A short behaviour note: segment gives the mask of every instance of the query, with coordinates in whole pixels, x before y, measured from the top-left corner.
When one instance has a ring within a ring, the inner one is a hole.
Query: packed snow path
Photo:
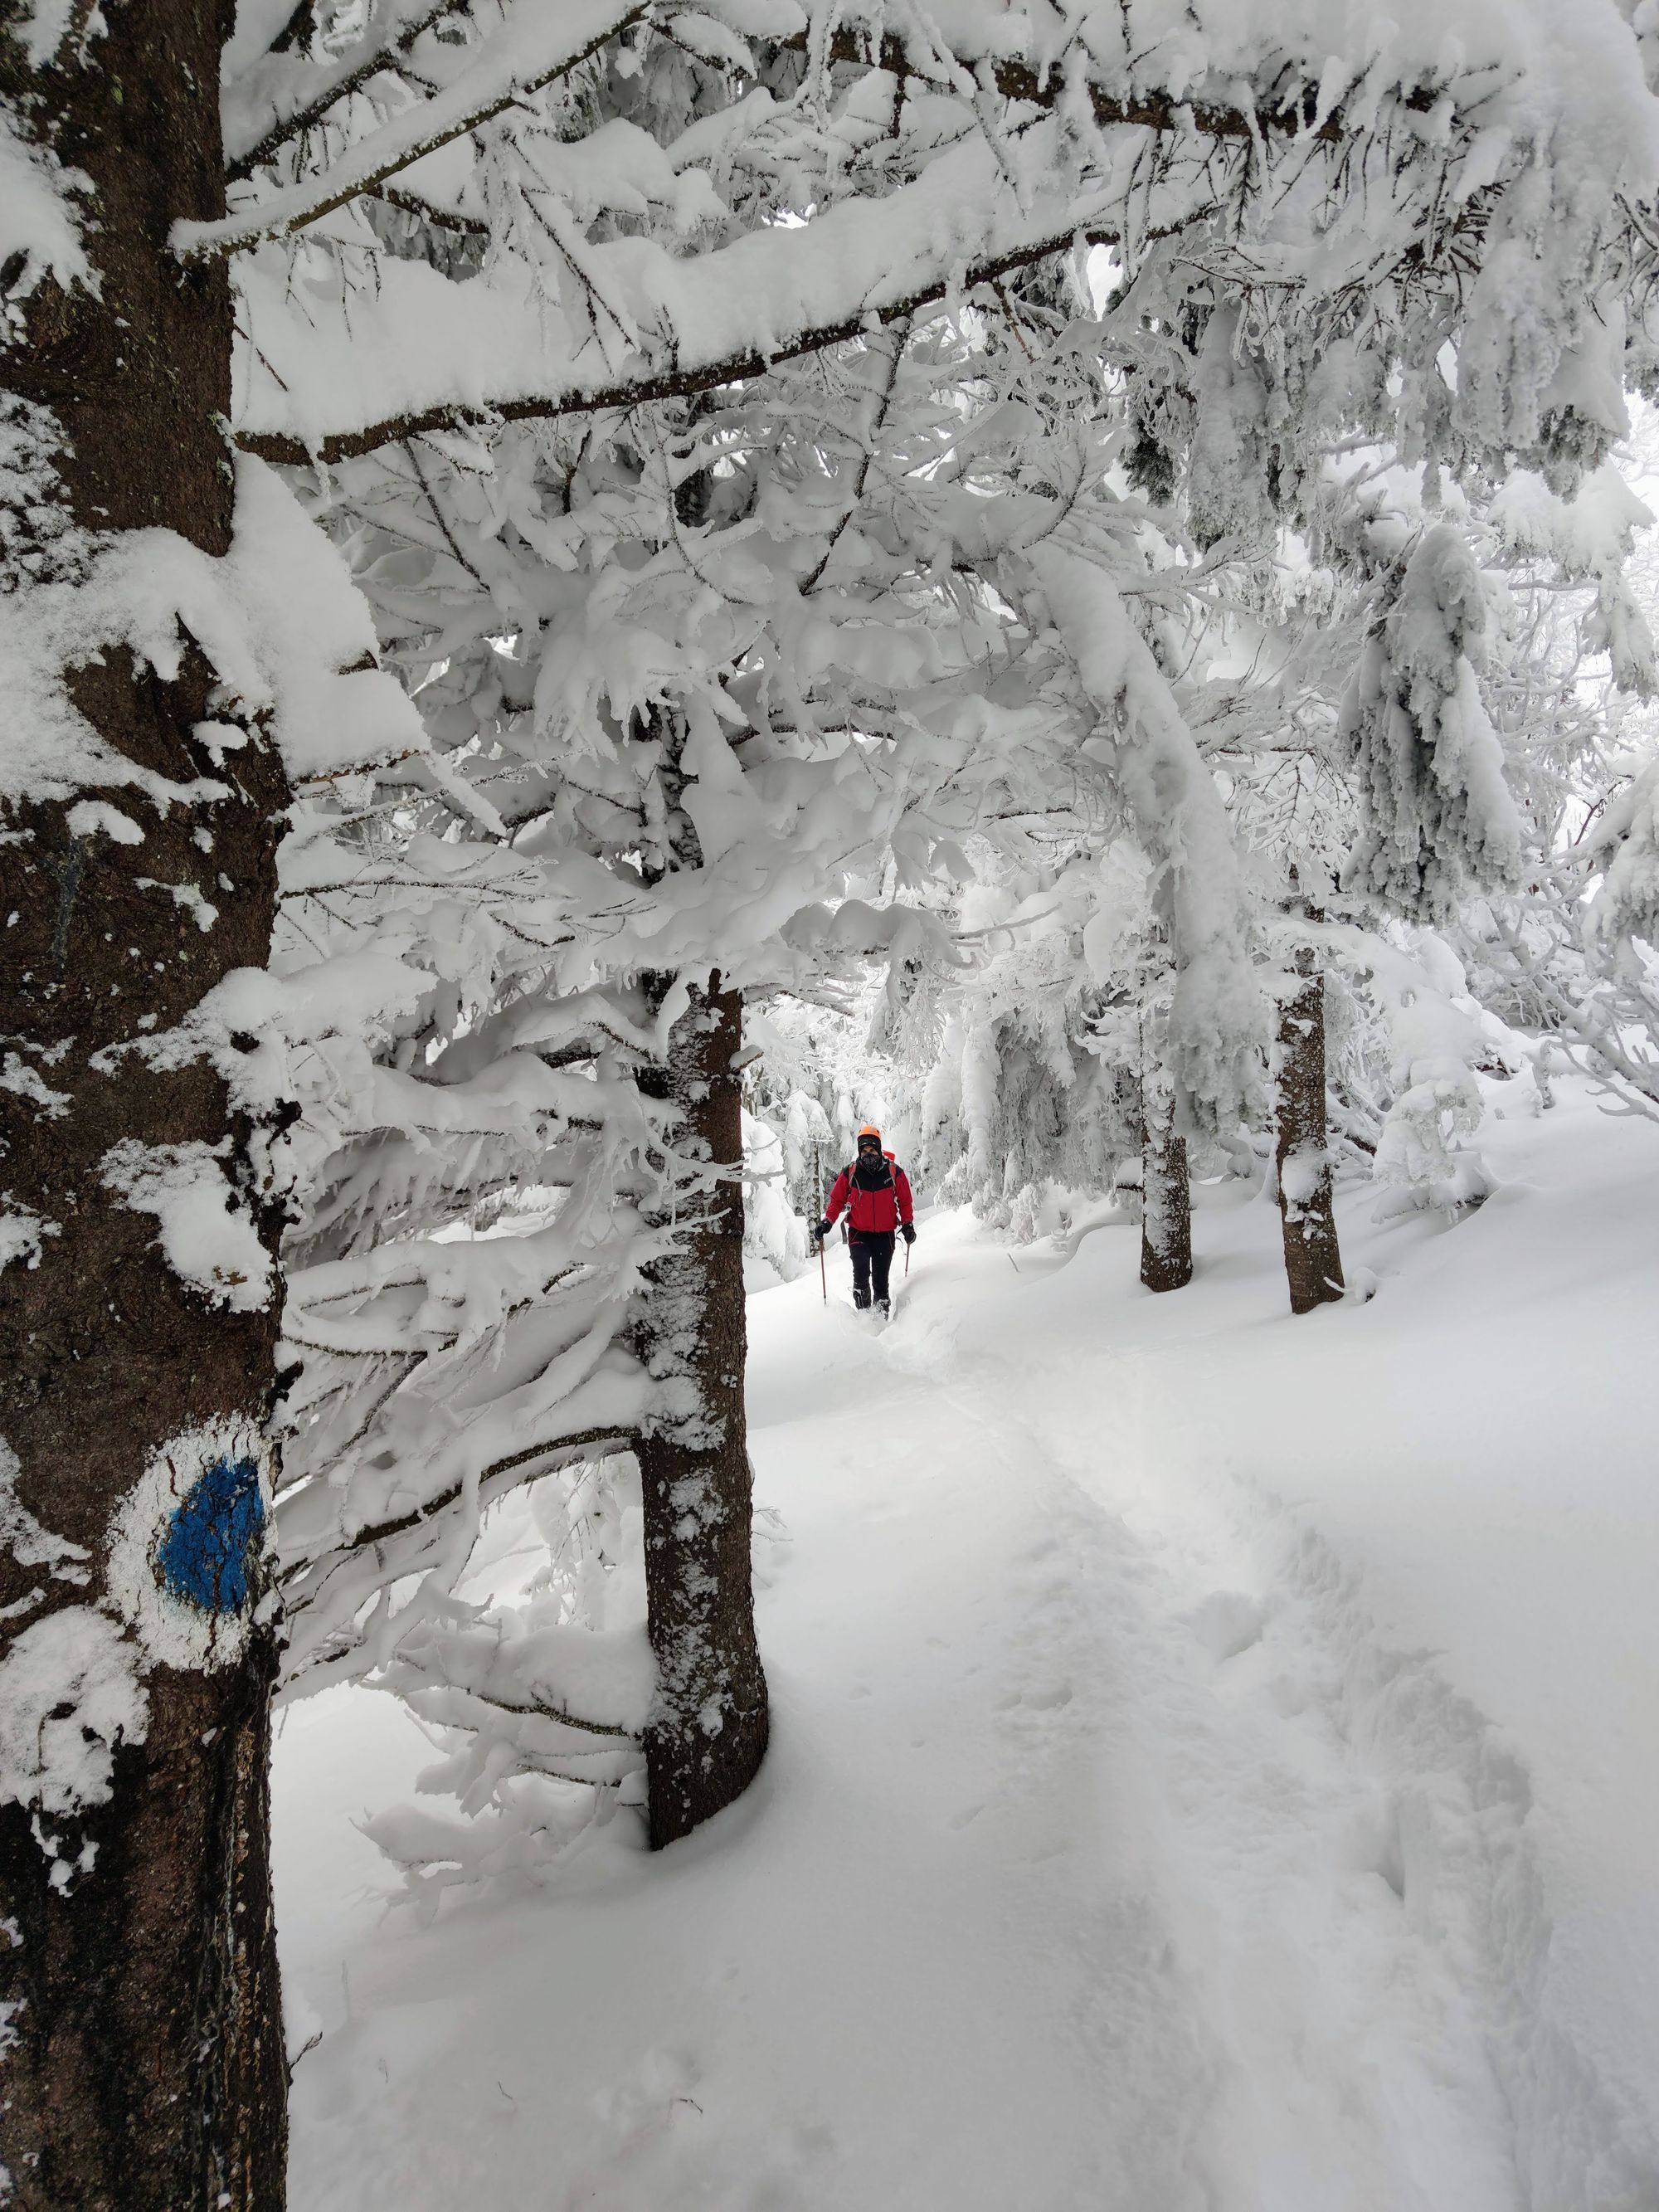
[[[1437,1279],[1474,1267],[1494,1297],[1506,1261],[1502,1208],[1442,1239],[1413,1230],[1376,1254],[1405,1272],[1376,1304],[1279,1327],[1267,1273],[1276,1216],[1212,1193],[1206,1279],[1179,1299],[1146,1300],[1122,1228],[1011,1255],[959,1218],[927,1223],[895,1319],[884,1334],[806,1280],[752,1300],[751,1419],[762,1503],[757,1559],[776,1734],[760,1784],[710,1831],[652,1860],[620,1821],[536,1896],[449,1906],[434,1928],[378,1914],[376,1860],[342,1814],[398,1796],[428,1752],[387,1700],[339,1692],[290,1718],[278,1764],[282,1905],[298,2034],[325,2031],[296,2072],[294,2212],[432,2212],[458,2205],[787,2212],[1647,2212],[1657,2207],[1650,1892],[1631,1887],[1616,1825],[1640,1809],[1583,1795],[1608,1701],[1652,1715],[1651,1639],[1593,1699],[1596,1652],[1577,1675],[1577,1781],[1537,1711],[1544,1802],[1524,1754],[1463,1690],[1526,1593],[1514,1505],[1473,1548],[1450,1609],[1487,1626],[1462,1656],[1383,1634],[1395,1522],[1349,1507],[1355,1567],[1306,1510],[1310,1448],[1387,1454],[1387,1398],[1363,1389],[1389,1351],[1388,1299],[1431,1341]],[[1583,1579],[1583,1531],[1558,1548],[1585,1636],[1623,1633],[1618,1577],[1651,1568],[1652,1508],[1606,1528],[1603,1603]],[[1504,1449],[1514,1392],[1438,1407],[1425,1434],[1462,1423],[1450,1455]],[[1448,1502],[1431,1547],[1455,1583],[1468,1490]],[[1406,1406],[1436,1404],[1433,1370],[1395,1344]],[[1389,1496],[1403,1526],[1420,1505],[1403,1460]],[[1622,1309],[1650,1343],[1654,1315],[1626,1277]],[[1299,1505],[1263,1486],[1261,1464],[1288,1473]],[[1561,1528],[1597,1500],[1566,1486]]]

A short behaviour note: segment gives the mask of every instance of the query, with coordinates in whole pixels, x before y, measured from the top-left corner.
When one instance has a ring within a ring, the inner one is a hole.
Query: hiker
[[[883,1152],[879,1128],[866,1123],[858,1130],[856,1159],[837,1179],[815,1236],[821,1245],[843,1207],[848,1208],[848,1237],[854,1266],[855,1307],[868,1309],[873,1304],[884,1315],[890,1311],[889,1279],[896,1233],[902,1233],[908,1246],[915,1242],[912,1196],[908,1179],[891,1153]]]

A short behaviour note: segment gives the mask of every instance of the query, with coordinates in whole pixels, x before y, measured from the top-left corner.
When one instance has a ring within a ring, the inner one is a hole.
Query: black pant
[[[854,1304],[863,1309],[871,1306],[872,1285],[875,1304],[885,1311],[889,1306],[889,1279],[896,1238],[896,1231],[853,1231],[848,1232],[854,1279]]]

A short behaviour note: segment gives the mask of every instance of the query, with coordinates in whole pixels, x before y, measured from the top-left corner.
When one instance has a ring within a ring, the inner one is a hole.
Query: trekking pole
[[[820,1237],[819,1243],[821,1267],[821,1278],[823,1303],[827,1305],[827,1263],[825,1259],[823,1239]]]
[[[905,1261],[904,1274],[908,1279],[911,1248],[908,1241],[905,1247]]]

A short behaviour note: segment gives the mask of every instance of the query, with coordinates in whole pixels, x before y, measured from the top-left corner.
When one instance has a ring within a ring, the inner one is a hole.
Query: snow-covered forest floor
[[[1369,1192],[1339,1207],[1351,1279],[1376,1281],[1373,1299],[1287,1317],[1276,1208],[1231,1183],[1196,1190],[1194,1284],[1159,1299],[1138,1286],[1136,1236],[1111,1216],[1067,1248],[998,1244],[965,1213],[924,1215],[912,1273],[884,1334],[852,1312],[840,1253],[825,1312],[816,1273],[750,1301],[757,1581],[775,1734],[759,1784],[704,1832],[653,1858],[623,1814],[535,1893],[448,1899],[432,1924],[384,1905],[392,1877],[353,1820],[404,1798],[430,1750],[395,1699],[348,1687],[289,1713],[276,1762],[279,1904],[293,2035],[319,2037],[295,2072],[293,2212],[448,2212],[452,2206],[872,2212],[1632,2212],[1659,2205],[1659,1802],[1658,1489],[1648,1438],[1659,1310],[1659,1134],[1564,1086],[1553,1111],[1495,1127],[1486,1154],[1501,1188],[1478,1213],[1372,1227]],[[500,1521],[479,1586],[509,1593],[535,1563],[526,1520]]]

